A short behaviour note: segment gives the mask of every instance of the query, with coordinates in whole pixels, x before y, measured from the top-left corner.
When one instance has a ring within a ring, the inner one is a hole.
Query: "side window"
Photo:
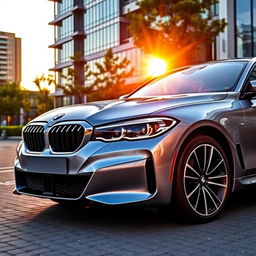
[[[246,85],[244,91],[245,92],[250,92],[251,90],[250,81],[256,80],[256,65],[251,72],[247,80]]]

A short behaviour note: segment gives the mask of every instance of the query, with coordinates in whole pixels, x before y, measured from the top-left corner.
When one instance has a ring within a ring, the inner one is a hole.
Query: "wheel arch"
[[[211,137],[217,141],[223,149],[225,151],[230,168],[231,182],[231,188],[232,192],[234,190],[236,174],[235,169],[236,171],[236,163],[234,153],[235,146],[230,137],[224,129],[224,128],[212,121],[207,122],[199,123],[198,123],[189,128],[185,133],[176,150],[177,153],[174,160],[172,173],[170,174],[171,180],[172,181],[177,172],[176,167],[177,169],[177,159],[179,159],[179,157],[185,146],[190,139],[198,135],[205,135]]]

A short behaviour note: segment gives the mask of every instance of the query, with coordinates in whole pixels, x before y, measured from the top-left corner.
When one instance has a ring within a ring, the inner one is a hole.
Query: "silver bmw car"
[[[186,218],[204,222],[211,220],[221,213],[230,193],[244,186],[250,186],[256,182],[256,97],[256,58],[218,61],[182,68],[152,80],[122,99],[97,102],[54,109],[36,118],[25,126],[22,133],[23,138],[17,149],[17,157],[15,163],[16,193],[50,199],[60,202],[95,202],[109,205],[132,204],[136,203],[148,205],[169,205],[171,201],[174,205],[173,209]]]

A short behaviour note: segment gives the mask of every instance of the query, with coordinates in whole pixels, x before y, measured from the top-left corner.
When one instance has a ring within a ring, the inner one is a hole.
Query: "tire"
[[[200,135],[193,138],[184,146],[180,155],[177,161],[177,168],[175,169],[174,186],[174,199],[179,215],[187,220],[197,222],[206,222],[211,221],[220,214],[227,200],[230,190],[230,170],[226,155],[223,149],[218,142],[209,136]]]

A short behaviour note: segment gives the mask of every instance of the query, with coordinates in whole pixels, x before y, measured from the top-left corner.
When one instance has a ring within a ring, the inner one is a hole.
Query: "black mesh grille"
[[[85,131],[83,126],[79,124],[68,124],[66,125],[57,125],[50,129],[49,134],[49,142],[51,147],[54,152],[72,152],[78,149],[82,142],[84,137],[84,133]]]
[[[32,175],[26,175],[25,178],[25,184],[26,184],[28,189],[32,191],[39,192],[43,192],[44,190],[44,184],[42,178],[38,176]]]
[[[16,184],[19,191],[36,195],[41,195],[53,197],[75,198],[79,198],[82,194],[92,174],[84,175],[60,175],[29,173],[16,170]]]
[[[31,151],[39,152],[43,151],[45,147],[44,136],[44,126],[42,125],[29,125],[24,129],[23,134],[24,141],[26,145],[27,148]]]

